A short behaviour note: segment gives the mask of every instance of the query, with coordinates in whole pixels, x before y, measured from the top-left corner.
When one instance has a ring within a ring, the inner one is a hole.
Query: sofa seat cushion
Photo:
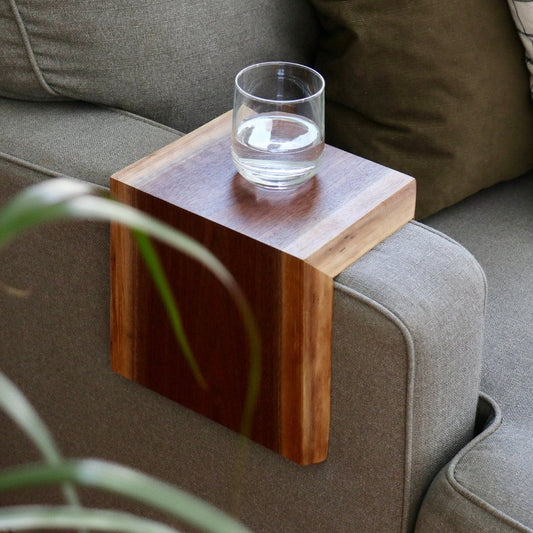
[[[488,428],[459,453],[454,459],[435,479],[424,501],[417,523],[416,533],[428,533],[436,531],[444,533],[469,533],[475,531],[490,533],[532,532],[533,528],[533,512],[532,508],[533,488],[531,458],[533,454],[533,441],[531,437],[531,421],[525,424],[503,417],[497,404],[487,397],[483,400],[491,403],[494,410],[494,415]]]
[[[327,140],[332,144],[415,177],[417,181],[417,217],[422,218],[500,181],[513,178],[533,168],[533,105],[530,98],[523,50],[506,3],[498,0],[447,1],[424,0],[418,2],[379,0],[312,0],[322,18],[323,28],[316,65],[326,78],[327,120]]]
[[[0,137],[2,141],[0,148],[0,180],[2,184],[1,199],[5,200],[9,194],[44,178],[65,175],[107,187],[111,174],[180,137],[181,133],[133,114],[115,109],[78,102],[57,102],[35,103],[0,98]]]
[[[119,107],[162,122],[183,131],[190,131],[232,107],[233,76],[244,66],[262,60],[281,59],[310,62],[314,49],[316,20],[307,0],[256,0],[252,4],[247,0],[223,0],[216,2],[192,0],[117,0],[112,2],[101,0],[64,0],[52,2],[30,0],[11,0],[0,3],[0,96],[35,100],[69,98]]]
[[[504,184],[500,184],[428,219],[428,223],[446,232],[471,250],[484,268],[488,281],[487,317],[484,348],[485,359],[482,377],[482,390],[494,400],[496,415],[491,425],[445,469],[433,484],[420,515],[418,533],[432,531],[461,533],[475,531],[491,532],[518,531],[533,531],[533,290],[533,173]]]

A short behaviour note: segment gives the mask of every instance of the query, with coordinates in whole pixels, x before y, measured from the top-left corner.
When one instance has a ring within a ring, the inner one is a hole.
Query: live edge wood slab
[[[317,463],[327,458],[330,417],[330,386],[333,277],[412,218],[415,204],[415,180],[405,175],[326,145],[319,172],[311,181],[291,192],[267,191],[253,187],[237,174],[230,155],[231,113],[226,114],[111,176],[112,196],[181,229],[204,244],[228,267],[247,295],[259,325],[262,344],[262,378],[260,396],[251,438],[300,464]],[[112,369],[123,375],[237,431],[240,426],[248,373],[248,348],[244,330],[232,300],[208,271],[184,256],[160,244],[158,250],[173,288],[194,353],[209,384],[207,392],[197,385],[183,359],[160,301],[128,230],[114,225],[111,230],[111,307]]]

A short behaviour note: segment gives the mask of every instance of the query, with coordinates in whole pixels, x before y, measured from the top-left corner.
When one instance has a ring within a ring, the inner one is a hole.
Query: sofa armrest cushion
[[[506,3],[499,0],[448,1],[392,2],[385,0],[312,0],[321,16],[322,28],[317,67],[325,75],[327,87],[328,142],[417,178],[417,217],[422,218],[497,182],[513,178],[533,168],[533,108],[528,89],[528,73],[523,60],[523,50]]]
[[[413,221],[406,225],[353,264],[336,278],[332,378],[332,451],[335,447],[337,433],[349,431],[342,425],[353,425],[351,440],[345,440],[344,445],[350,448],[351,458],[365,497],[387,502],[386,509],[368,519],[358,515],[356,522],[362,531],[410,531],[424,493],[439,469],[467,443],[473,434],[481,371],[486,291],[485,276],[476,260],[461,246],[449,238]]]
[[[175,130],[131,113],[122,110],[79,102],[48,102],[36,103],[4,98],[0,98],[0,182],[2,186],[0,194],[0,203],[6,200],[8,196],[38,181],[51,177],[66,175],[105,187],[109,187],[109,175],[179,138],[182,134]]]
[[[2,369],[33,399],[67,456],[96,456],[133,465],[203,497],[220,508],[234,512],[236,479],[242,495],[240,518],[255,532],[410,532],[421,498],[433,477],[471,437],[476,407],[481,356],[485,287],[482,272],[470,254],[454,242],[418,224],[409,223],[348,268],[335,281],[332,368],[332,421],[328,461],[303,468],[251,441],[244,457],[240,435],[112,372],[109,363],[109,305],[108,232],[104,225],[53,225],[28,234],[4,251],[0,279],[14,287],[32,287],[30,299],[0,298]],[[34,460],[35,452],[12,427],[6,427],[0,440],[0,466]],[[97,494],[84,494],[85,505],[103,505]],[[104,504],[123,508],[124,503],[105,496]]]

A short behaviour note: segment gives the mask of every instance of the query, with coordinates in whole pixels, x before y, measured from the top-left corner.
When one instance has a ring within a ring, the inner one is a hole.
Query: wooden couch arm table
[[[333,277],[413,217],[415,201],[415,181],[410,177],[326,145],[318,175],[292,192],[270,191],[255,188],[237,174],[230,155],[231,115],[230,111],[206,125],[111,176],[112,197],[136,207],[180,229],[203,243],[228,267],[245,292],[256,315],[262,342],[262,377],[260,397],[251,438],[301,464],[321,462],[327,457],[330,411],[330,384]],[[117,372],[233,429],[239,430],[248,376],[248,346],[239,315],[230,297],[209,272],[186,257],[162,245],[157,247],[182,313],[191,347],[210,386],[206,392],[198,386],[184,361],[159,298],[127,229],[113,225],[111,231],[111,312],[112,368]]]

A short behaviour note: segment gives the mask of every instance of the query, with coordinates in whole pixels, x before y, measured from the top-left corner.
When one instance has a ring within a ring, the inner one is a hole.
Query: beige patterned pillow
[[[525,48],[527,65],[531,74],[530,89],[533,98],[533,0],[508,0],[515,23],[520,37]]]

